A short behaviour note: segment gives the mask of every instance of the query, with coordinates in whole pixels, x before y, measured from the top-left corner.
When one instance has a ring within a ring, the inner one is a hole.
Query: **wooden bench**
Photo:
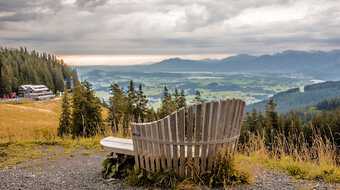
[[[231,154],[233,153],[239,138],[242,119],[244,111],[245,103],[240,100],[233,99],[233,100],[216,101],[193,105],[179,110],[160,120],[147,123],[131,123],[132,139],[128,140],[119,138],[108,137],[103,139],[100,143],[105,147],[110,148],[111,151],[124,154],[135,155],[136,168],[142,168],[149,171],[155,172],[169,169],[173,169],[179,176],[189,176],[194,172],[203,172],[210,171],[214,165],[214,161],[218,152],[222,148],[227,149]]]

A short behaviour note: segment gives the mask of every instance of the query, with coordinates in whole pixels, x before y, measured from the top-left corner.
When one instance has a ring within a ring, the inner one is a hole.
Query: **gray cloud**
[[[236,1],[206,0],[189,0],[185,1],[173,0],[35,0],[28,1],[20,0],[4,1],[0,0],[0,44],[8,46],[25,46],[44,51],[48,51],[60,54],[192,54],[219,53],[267,53],[289,49],[329,49],[340,48],[340,2],[333,0],[242,0]]]
[[[76,3],[76,5],[82,8],[86,8],[88,9],[95,8],[99,6],[105,5],[108,1],[109,0],[78,0],[74,3]]]

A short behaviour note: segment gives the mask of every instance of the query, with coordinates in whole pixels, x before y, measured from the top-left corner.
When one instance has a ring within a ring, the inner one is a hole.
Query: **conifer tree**
[[[181,91],[177,105],[178,105],[178,108],[186,107],[186,99],[184,90],[182,89]]]
[[[168,90],[169,89],[165,86],[164,88],[162,101],[161,104],[161,108],[159,110],[159,117],[164,117],[168,115],[174,111],[176,110],[176,105],[174,101],[173,102],[172,97]]]
[[[279,127],[279,119],[278,114],[276,110],[276,104],[272,98],[270,98],[266,106],[265,115],[266,137],[267,135],[267,145],[271,147],[274,142],[274,138],[278,131]]]
[[[173,94],[175,105],[176,103],[176,109],[177,109],[180,96],[180,94],[177,88],[175,88],[175,90]]]
[[[137,94],[137,103],[136,110],[137,116],[139,121],[144,122],[148,109],[148,100],[144,94],[142,87],[142,84],[139,84],[139,88]]]
[[[128,117],[127,122],[128,122],[132,119],[134,119],[136,122],[138,119],[138,114],[136,112],[137,100],[137,96],[135,88],[134,83],[131,79],[129,82],[127,94],[128,102],[128,115],[127,119]],[[127,125],[126,127],[128,127]]]
[[[109,109],[109,115],[108,120],[111,126],[112,132],[114,133],[119,132],[119,128],[122,122],[123,115],[127,112],[127,98],[124,93],[122,89],[120,88],[118,84],[114,83],[111,86],[111,97],[109,98],[110,102]]]
[[[85,81],[75,87],[73,95],[73,112],[72,116],[73,122],[72,133],[73,137],[83,136],[84,137],[90,137],[95,135],[104,131],[101,112],[100,100],[95,96],[90,84],[86,81]]]
[[[201,98],[201,94],[200,91],[196,90],[195,94],[194,103],[202,103],[205,101]]]
[[[71,107],[69,97],[67,90],[65,90],[64,93],[62,101],[62,112],[59,121],[58,136],[63,137],[63,136],[71,134],[72,124],[71,111]]]

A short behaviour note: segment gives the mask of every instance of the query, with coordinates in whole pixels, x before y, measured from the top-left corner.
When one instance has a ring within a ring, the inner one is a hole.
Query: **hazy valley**
[[[166,86],[172,91],[176,88],[185,90],[189,101],[192,100],[196,90],[200,91],[203,97],[207,100],[213,100],[225,98],[241,98],[250,104],[262,101],[280,92],[295,88],[303,89],[304,86],[321,82],[340,79],[337,73],[340,72],[340,51],[323,52],[319,51],[312,52],[294,51],[287,51],[270,55],[253,56],[242,54],[218,60],[187,60],[174,58],[148,65],[122,66],[80,66],[76,68],[81,79],[89,81],[93,86],[96,91],[98,96],[107,101],[109,94],[109,88],[112,82],[118,83],[122,87],[126,88],[129,80],[133,80],[138,83],[142,84],[152,106],[158,107],[162,93],[163,87]]]

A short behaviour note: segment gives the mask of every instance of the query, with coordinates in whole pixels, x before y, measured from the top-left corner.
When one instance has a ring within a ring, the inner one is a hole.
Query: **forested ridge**
[[[76,73],[71,70],[64,62],[63,60],[59,59],[54,55],[45,53],[40,53],[34,50],[33,51],[29,51],[25,48],[22,47],[18,49],[11,49],[3,47],[0,47],[0,97],[12,92],[16,92],[19,86],[25,84],[43,84],[55,92],[59,91],[63,91],[64,87],[64,79],[70,79],[72,75],[76,78]]]
[[[297,109],[315,105],[321,101],[326,99],[330,99],[339,96],[340,92],[340,81],[328,81],[322,83],[314,84],[305,86],[303,92],[298,88],[291,89],[283,92],[278,93],[273,96],[273,99],[276,103],[278,112],[284,113]],[[265,107],[269,100],[268,99],[257,103],[253,104],[247,106],[247,111],[251,111],[254,108],[259,111],[264,111]]]

